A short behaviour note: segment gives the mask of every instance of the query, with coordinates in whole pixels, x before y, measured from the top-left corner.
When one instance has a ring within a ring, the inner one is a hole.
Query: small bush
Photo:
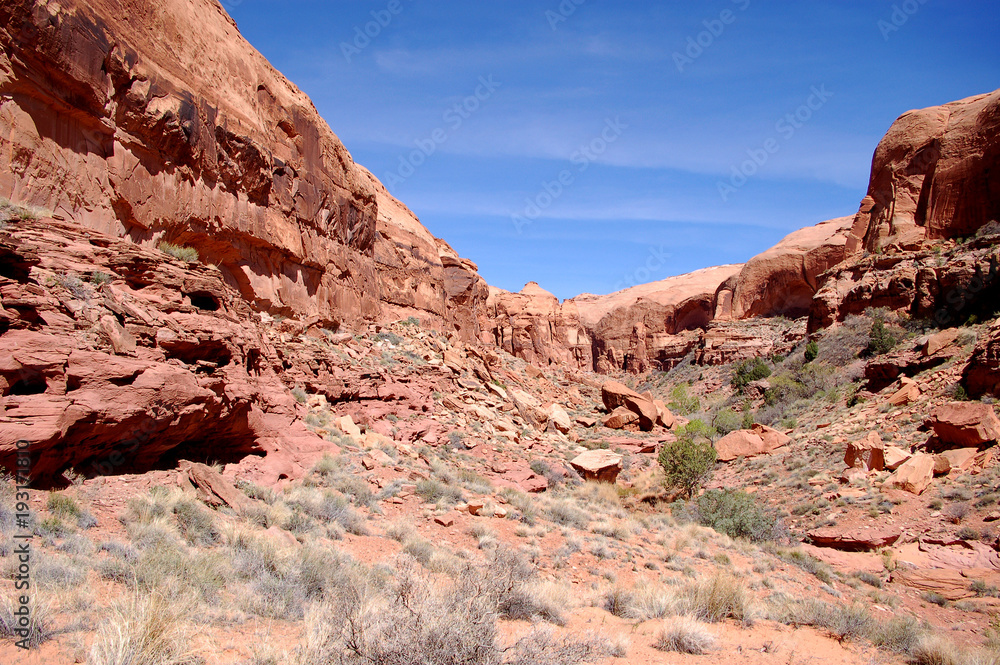
[[[552,503],[546,510],[548,517],[557,524],[564,526],[571,526],[580,529],[586,529],[590,521],[590,515],[585,511],[580,509],[569,501],[561,500]]]
[[[713,425],[718,432],[723,435],[728,434],[741,428],[744,424],[744,416],[730,408],[724,408],[717,413],[713,420]]]
[[[198,261],[199,255],[196,249],[177,245],[163,241],[158,244],[158,249],[162,252],[180,260],[189,263]]]
[[[679,489],[690,498],[710,476],[717,456],[711,441],[705,440],[696,441],[692,438],[683,435],[678,440],[663,447],[659,454],[658,461],[664,472],[666,485]]]
[[[948,602],[947,598],[940,594],[932,591],[927,591],[921,594],[921,598],[927,602],[943,607],[947,606]]]
[[[50,512],[60,518],[69,519],[77,519],[81,514],[81,510],[72,497],[55,493],[50,493],[47,502],[47,506]]]
[[[782,528],[777,518],[765,511],[757,498],[742,491],[726,489],[724,490],[709,490],[692,502],[694,520],[719,532],[734,538],[740,538],[756,542],[776,540],[782,536]]]
[[[735,365],[732,380],[732,386],[741,392],[751,382],[766,378],[770,376],[772,372],[770,368],[763,359],[756,357],[739,362]]]
[[[876,315],[873,321],[869,335],[869,342],[865,350],[865,355],[872,357],[885,354],[889,352],[895,347],[898,342],[897,338],[886,327],[882,316]]]
[[[654,648],[661,651],[700,655],[706,653],[715,646],[716,641],[714,636],[705,624],[689,617],[679,616],[667,619],[657,633],[657,637],[653,644]]]
[[[681,415],[685,415],[696,412],[700,410],[700,401],[697,396],[689,394],[689,384],[683,383],[674,387],[670,394],[670,401],[668,405],[670,410]]]
[[[419,496],[428,502],[435,503],[439,501],[443,501],[447,503],[456,503],[461,501],[463,495],[461,487],[454,487],[437,480],[432,479],[428,479],[418,482],[416,491]]]
[[[815,341],[811,341],[807,343],[804,354],[805,362],[811,362],[817,358],[819,354],[819,344]]]

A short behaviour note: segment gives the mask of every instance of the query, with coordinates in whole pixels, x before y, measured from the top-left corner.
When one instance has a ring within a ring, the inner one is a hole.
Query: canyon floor
[[[290,424],[318,443],[297,459],[303,472],[274,482],[254,481],[272,461],[266,451],[248,449],[242,459],[220,460],[210,441],[184,447],[184,456],[131,473],[97,474],[93,465],[63,469],[30,495],[34,597],[31,652],[16,649],[12,633],[17,561],[13,479],[2,484],[2,662],[269,663],[389,662],[522,663],[996,663],[1000,657],[1000,558],[996,549],[1000,470],[990,440],[956,448],[940,437],[931,413],[970,406],[995,412],[989,401],[969,401],[961,387],[962,374],[978,343],[996,333],[991,321],[946,330],[872,310],[799,342],[789,354],[730,365],[698,366],[693,353],[669,371],[609,377],[552,366],[541,370],[498,349],[474,347],[408,319],[349,334],[294,319],[255,314],[242,324],[257,331],[284,362],[272,389],[289,397]],[[6,277],[5,306],[26,302],[11,297],[13,284],[67,314],[37,326],[58,334],[92,325],[104,296],[129,287],[128,258],[114,252],[83,260],[68,240],[28,272]],[[761,452],[746,450],[714,465],[699,495],[689,499],[665,484],[657,453],[679,439],[715,441],[745,435],[756,422],[785,435]],[[666,406],[653,427],[604,428],[609,378]],[[211,282],[211,268],[161,255],[156,269]],[[172,357],[163,363],[203,379],[222,372],[206,360]],[[51,233],[27,222],[9,235],[14,254]],[[26,389],[8,394],[4,422],[10,424],[39,397]],[[171,309],[155,292],[136,290],[131,301],[155,318]],[[907,458],[929,458],[932,469],[905,479],[887,469]],[[345,387],[334,392],[316,386],[317,365],[334,366]],[[572,461],[589,450],[612,460],[599,469],[584,469]],[[65,396],[70,398],[91,379],[71,364]],[[874,320],[884,321],[885,347],[871,352]],[[151,332],[137,347],[170,348],[163,333]],[[112,352],[107,336],[90,340],[92,353]],[[848,470],[844,457],[850,445],[865,461]],[[225,306],[196,314],[222,321]],[[877,464],[866,456],[873,447],[886,460]],[[73,274],[57,272],[72,255]],[[116,275],[101,272],[113,261]]]

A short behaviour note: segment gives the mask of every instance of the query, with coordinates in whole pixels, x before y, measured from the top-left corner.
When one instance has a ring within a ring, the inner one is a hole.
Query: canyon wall
[[[729,362],[745,354],[770,352],[789,345],[788,331],[774,329],[763,345],[750,344],[738,321],[808,315],[811,332],[873,305],[947,322],[981,311],[997,294],[998,259],[990,234],[961,246],[942,263],[940,252],[1000,217],[999,175],[1000,91],[901,115],[875,150],[868,191],[856,215],[801,229],[741,266],[719,266],[602,296],[584,294],[563,303],[534,283],[517,294],[488,287],[473,264],[435,236],[367,170],[357,164],[308,99],[252,48],[216,0],[69,0],[65,2],[0,0],[0,196],[50,209],[57,217],[152,248],[164,241],[196,248],[203,263],[217,267],[222,280],[255,309],[334,329],[416,316],[423,324],[456,332],[463,341],[495,344],[537,365],[559,364],[602,372],[667,369],[692,352],[700,363]]]
[[[436,239],[364,169],[357,165],[307,97],[270,65],[244,38],[216,0],[98,0],[57,2],[2,0],[0,4],[0,160],[0,196],[42,207],[94,229],[150,246],[166,241],[196,248],[203,262],[218,266],[226,282],[258,310],[308,318],[331,328],[406,314],[457,328],[465,339],[475,339],[487,292],[472,263],[460,259],[450,247]]]
[[[893,124],[875,151],[868,191],[855,217],[846,245],[847,259],[825,275],[810,307],[809,331],[815,331],[869,307],[883,307],[947,326],[967,320],[970,315],[990,315],[1000,295],[1000,255],[995,251],[1000,228],[995,223],[1000,217],[1000,90],[939,106],[904,113]]]

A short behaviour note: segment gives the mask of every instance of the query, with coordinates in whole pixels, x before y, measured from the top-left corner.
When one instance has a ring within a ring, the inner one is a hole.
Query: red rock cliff
[[[365,170],[359,167],[307,98],[243,39],[234,23],[214,0],[69,0],[60,3],[1,0],[0,13],[0,195],[48,209],[100,231],[152,246],[163,240],[196,248],[204,262],[218,265],[225,280],[256,308],[330,323],[354,323],[409,313],[458,326],[466,339],[477,337],[476,312],[485,305],[486,289],[474,267],[438,241]]]

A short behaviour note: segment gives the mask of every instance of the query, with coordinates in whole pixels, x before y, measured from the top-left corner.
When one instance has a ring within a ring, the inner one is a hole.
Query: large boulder
[[[969,395],[975,398],[979,398],[986,394],[1000,397],[1000,318],[991,325],[988,332],[978,342],[963,373],[963,382]]]
[[[612,413],[602,418],[602,424],[609,429],[623,429],[627,426],[639,422],[639,416],[624,406],[621,406],[614,409]]]
[[[591,450],[580,454],[570,462],[573,468],[586,480],[614,483],[622,469],[622,456],[607,450]]]
[[[885,467],[884,444],[877,432],[871,431],[863,440],[848,443],[844,461],[847,466],[853,468],[861,468],[866,471],[882,471]]]
[[[890,471],[894,471],[901,465],[912,457],[911,453],[894,446],[886,446],[883,453],[884,457],[884,468]]]
[[[549,427],[561,433],[566,434],[571,430],[573,422],[567,412],[559,404],[552,404],[546,412]]]
[[[857,551],[874,550],[891,545],[902,535],[900,529],[890,526],[860,527],[851,527],[831,526],[812,530],[807,533],[808,539],[818,546],[850,551]]]
[[[766,453],[782,447],[791,442],[791,438],[787,435],[769,426],[758,423],[754,423],[749,430],[761,438],[765,445]]]
[[[1000,421],[991,405],[972,402],[954,402],[936,408],[931,415],[931,425],[940,442],[945,446],[958,447],[976,447],[1000,439]]]
[[[887,404],[894,406],[903,406],[917,401],[921,395],[921,391],[917,383],[913,379],[904,376],[900,378],[900,388],[888,398]]]
[[[790,437],[767,426],[755,423],[752,428],[747,430],[743,429],[734,431],[714,442],[718,460],[724,462],[731,461],[741,457],[748,457],[771,452],[785,445],[791,441]]]
[[[900,465],[893,474],[886,479],[883,486],[890,488],[898,489],[919,495],[929,486],[933,479],[935,466],[935,460],[933,455],[918,453]]]
[[[657,424],[665,428],[670,429],[676,425],[675,417],[662,400],[653,399],[653,404],[657,411]]]

